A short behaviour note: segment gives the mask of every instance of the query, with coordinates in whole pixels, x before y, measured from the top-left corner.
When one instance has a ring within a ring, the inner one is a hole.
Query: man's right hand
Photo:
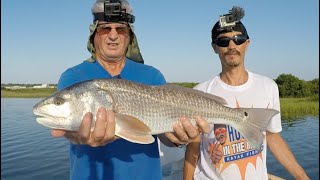
[[[210,158],[213,164],[219,163],[222,158],[222,152],[218,150],[219,145],[220,147],[220,142],[218,141],[215,143],[210,143],[210,145],[208,151],[210,155]]]
[[[53,137],[61,137],[63,136],[67,138],[71,143],[76,144],[86,144],[93,147],[103,146],[114,141],[116,139],[115,134],[115,119],[114,112],[109,110],[107,112],[105,108],[99,108],[99,109],[96,116],[96,122],[94,128],[94,129],[91,133],[91,125],[93,118],[93,117],[92,113],[87,112],[83,118],[82,122],[78,131],[68,131],[55,129],[51,130],[51,133]]]

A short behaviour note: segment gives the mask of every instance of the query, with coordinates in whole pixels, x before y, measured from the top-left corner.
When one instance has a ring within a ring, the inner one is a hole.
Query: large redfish
[[[260,108],[230,108],[225,106],[225,100],[219,97],[193,89],[174,85],[150,86],[119,79],[97,79],[78,83],[53,94],[49,97],[44,99],[35,105],[33,109],[34,114],[39,116],[36,121],[45,126],[56,129],[61,129],[75,131],[79,129],[84,114],[92,111],[94,119],[98,108],[102,107],[115,112],[116,122],[116,135],[129,141],[137,143],[146,144],[154,142],[152,135],[168,132],[173,132],[172,124],[179,122],[180,117],[184,116],[189,118],[194,125],[195,123],[194,117],[200,116],[207,120],[209,123],[230,125],[239,131],[244,138],[246,138],[253,148],[260,151],[264,136],[263,133],[272,117],[279,113],[277,110]]]

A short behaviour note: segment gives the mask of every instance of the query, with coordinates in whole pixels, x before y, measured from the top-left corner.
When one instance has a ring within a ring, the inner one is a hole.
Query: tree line
[[[319,96],[319,78],[314,79],[310,81],[305,81],[298,78],[290,74],[280,74],[275,80],[279,88],[279,93],[280,97],[302,97]]]

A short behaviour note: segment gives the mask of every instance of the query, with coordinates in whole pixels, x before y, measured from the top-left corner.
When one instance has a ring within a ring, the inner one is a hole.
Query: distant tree
[[[311,95],[318,95],[319,93],[319,78],[315,78],[317,79],[314,79],[310,81],[307,82],[310,84],[310,89]]]
[[[290,74],[281,74],[275,80],[277,84],[278,84],[280,97],[305,97],[310,95],[310,89],[309,91],[306,82]]]

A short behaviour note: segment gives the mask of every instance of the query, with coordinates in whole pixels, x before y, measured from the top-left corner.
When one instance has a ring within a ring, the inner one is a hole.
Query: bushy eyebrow
[[[103,24],[98,24],[98,26],[108,27],[112,28],[112,27],[108,25],[110,24],[105,23]],[[119,25],[118,27],[118,25],[114,28],[126,28],[129,26],[123,25]]]

